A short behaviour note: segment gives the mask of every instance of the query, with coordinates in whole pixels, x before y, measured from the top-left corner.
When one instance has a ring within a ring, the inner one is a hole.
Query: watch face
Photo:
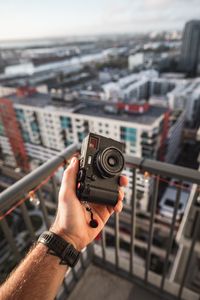
[[[46,231],[41,234],[41,235],[38,240],[38,242],[40,242],[46,245],[51,251],[49,254],[55,255],[59,257],[61,259],[60,264],[65,264],[71,267],[74,267],[78,261],[80,254],[73,246],[58,235],[50,231]]]

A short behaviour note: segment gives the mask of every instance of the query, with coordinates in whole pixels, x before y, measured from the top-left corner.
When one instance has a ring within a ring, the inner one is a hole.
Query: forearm
[[[19,266],[11,275],[7,280],[0,288],[0,300],[28,300],[38,300],[36,299],[50,300],[54,299],[67,271],[67,266],[58,264],[60,260],[58,257],[48,254],[47,253],[47,247],[42,244],[37,244],[35,248],[30,252],[24,260]]]

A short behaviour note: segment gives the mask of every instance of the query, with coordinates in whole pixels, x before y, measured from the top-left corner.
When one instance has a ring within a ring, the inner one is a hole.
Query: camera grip
[[[107,205],[114,206],[117,204],[118,198],[118,191],[112,191],[100,189],[98,189],[94,187],[90,187],[90,191],[89,196],[87,200],[89,202],[97,203]]]

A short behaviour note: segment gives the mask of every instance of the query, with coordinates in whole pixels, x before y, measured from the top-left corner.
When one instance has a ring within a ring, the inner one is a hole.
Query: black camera
[[[85,201],[115,206],[117,202],[118,198],[118,190],[119,178],[124,166],[123,144],[119,142],[112,139],[108,138],[92,133],[90,133],[84,140],[81,148],[80,167],[77,179],[77,196],[81,201]]]

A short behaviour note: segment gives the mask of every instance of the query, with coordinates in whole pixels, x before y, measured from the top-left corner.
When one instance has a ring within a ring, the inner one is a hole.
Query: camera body
[[[93,133],[89,133],[89,135],[84,139],[81,150],[80,165],[79,172],[77,178],[77,196],[81,201],[85,201],[108,205],[115,206],[117,202],[118,198],[118,192],[119,178],[124,166],[123,144],[119,142],[112,139],[101,136]]]

